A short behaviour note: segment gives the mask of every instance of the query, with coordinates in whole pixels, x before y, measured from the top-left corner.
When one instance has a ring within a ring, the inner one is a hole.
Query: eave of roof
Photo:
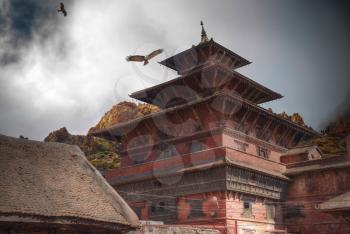
[[[110,127],[92,132],[92,134],[97,136],[102,135],[114,133],[119,129],[132,124],[137,124],[142,121],[146,119],[155,118],[162,115],[184,108],[207,101],[213,98],[216,98],[220,96],[232,99],[236,101],[240,101],[243,104],[248,108],[255,109],[253,110],[259,111],[267,116],[272,118],[280,122],[287,124],[300,131],[306,132],[313,136],[319,136],[320,134],[313,130],[297,124],[287,119],[281,117],[276,114],[272,113],[265,109],[255,104],[236,95],[229,95],[225,93],[219,92],[213,95],[197,100],[184,104],[165,109],[158,112],[149,114],[149,115],[138,118],[125,122],[110,126]]]
[[[204,47],[212,45],[222,50],[223,50],[232,56],[237,58],[242,61],[242,64],[241,65],[236,67],[237,68],[250,64],[251,62],[237,54],[223,46],[211,39],[211,40],[205,43],[200,44],[196,46],[193,46],[190,48],[177,54],[166,59],[160,62],[159,63],[172,69],[176,71],[178,71],[178,69],[174,66],[173,61],[175,57],[180,56],[186,53],[190,53],[194,50],[198,50]]]
[[[147,102],[149,103],[150,101],[147,95],[147,92],[153,92],[155,93],[164,87],[165,87],[180,81],[190,79],[194,74],[202,72],[202,69],[211,69],[215,67],[221,68],[225,72],[229,73],[231,75],[233,80],[236,76],[241,81],[239,82],[247,83],[251,85],[261,92],[265,93],[266,96],[267,94],[267,98],[265,102],[274,100],[279,99],[283,97],[282,95],[274,91],[247,77],[236,71],[232,71],[226,68],[219,64],[213,64],[215,65],[207,66],[207,67],[192,71],[192,72],[184,76],[180,76],[178,77],[162,83],[145,89],[134,92],[128,96],[136,99]],[[256,103],[259,104],[261,103]]]
[[[317,208],[321,210],[333,211],[337,211],[344,210],[350,211],[350,191],[334,197],[328,200],[327,201],[317,205]]]
[[[60,143],[51,143],[26,140],[0,135],[0,216],[2,221],[7,217],[32,217],[38,219],[38,222],[45,220],[37,218],[44,217],[51,219],[51,222],[69,222],[75,218],[77,224],[85,225],[87,220],[92,225],[98,225],[102,223],[125,227],[136,228],[138,225],[138,219],[136,215],[132,210],[113,188],[110,186],[97,169],[92,166],[81,151],[78,146],[69,145]]]
[[[322,155],[321,151],[319,149],[316,145],[311,145],[309,146],[298,146],[288,150],[288,151],[281,155],[282,156],[294,155],[299,154],[307,153],[312,150],[317,150],[320,154],[321,155]]]
[[[213,162],[210,162],[188,167],[182,167],[177,170],[164,170],[164,172],[158,174],[157,176],[167,177],[168,176],[184,173],[189,173],[204,170],[208,170],[208,168],[218,167],[223,166],[229,166],[236,167],[248,170],[257,172],[265,175],[271,177],[286,181],[290,181],[291,179],[281,173],[276,172],[267,170],[259,167],[238,161],[232,160],[226,157],[223,159],[217,160]],[[125,184],[138,181],[148,180],[154,178],[154,175],[150,175],[146,176],[130,178],[122,180],[122,181],[116,177],[115,180],[113,175],[107,175],[108,180],[113,186],[118,185]],[[155,162],[147,162],[143,164],[143,166],[148,165],[153,165]],[[116,171],[121,170],[127,170],[127,168],[131,168],[134,166],[128,166],[130,167],[116,169]],[[226,147],[217,147],[217,149],[223,149]],[[183,155],[177,157],[183,157]],[[163,159],[165,161],[169,159]],[[109,172],[113,174],[113,171]],[[214,149],[209,149],[212,150]],[[184,155],[187,156],[189,155]]]
[[[286,172],[285,170],[284,175],[289,176],[297,175],[305,173],[320,171],[333,169],[350,168],[350,161],[348,161],[344,160],[346,156],[336,156],[337,158],[318,159],[310,161],[304,162],[308,165],[302,165],[305,163],[298,163],[292,167],[287,167]],[[333,161],[337,159],[339,160],[335,161]]]

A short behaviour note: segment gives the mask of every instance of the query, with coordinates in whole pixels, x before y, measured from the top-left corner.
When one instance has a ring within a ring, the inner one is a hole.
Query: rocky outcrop
[[[281,112],[283,113],[277,114],[277,115],[285,119],[287,119],[295,123],[304,127],[308,127],[305,123],[303,118],[302,117],[299,113],[294,113],[291,115],[289,115],[285,112]]]
[[[350,114],[345,114],[341,116],[335,121],[330,123],[325,129],[320,132],[322,132],[322,136],[318,138],[312,140],[308,142],[304,142],[301,144],[310,144],[317,145],[325,156],[342,155],[346,153],[346,137],[350,135]]]
[[[332,155],[337,154],[344,154],[346,151],[346,137],[350,135],[350,114],[345,114],[341,116],[334,122],[331,122],[322,132],[323,136],[319,138],[313,140],[312,143],[317,144],[324,154],[328,154]]]
[[[89,134],[90,133],[97,130],[106,128],[115,124],[121,123],[124,122],[137,118],[145,116],[155,112],[158,112],[160,109],[156,106],[148,104],[137,104],[130,102],[125,101],[117,104],[112,107],[100,120],[97,125],[89,130]]]
[[[148,104],[137,104],[124,101],[113,106],[100,120],[96,126],[91,128],[86,136],[84,135],[71,135],[65,127],[64,127],[50,133],[44,140],[46,142],[59,142],[79,146],[91,163],[100,170],[106,170],[118,167],[120,162],[119,156],[116,152],[116,142],[92,136],[90,133],[96,130],[106,128],[112,125],[120,123],[151,114],[160,110],[158,107]]]
[[[57,142],[80,146],[79,147],[85,154],[88,159],[94,166],[100,170],[106,170],[115,168],[119,166],[119,155],[115,151],[116,143],[111,141],[106,140],[101,138],[94,137],[90,135],[85,136],[83,135],[73,135],[69,133],[67,129],[64,127],[50,133],[44,140],[46,142]]]

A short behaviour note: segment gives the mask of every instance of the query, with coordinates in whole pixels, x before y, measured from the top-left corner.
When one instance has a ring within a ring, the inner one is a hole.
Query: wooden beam
[[[219,57],[219,61],[222,65],[222,61],[226,56],[226,52],[224,51],[222,51],[222,54],[220,58]]]
[[[253,99],[252,98],[252,102],[258,102],[261,98],[261,93],[257,93],[256,97]]]
[[[220,89],[224,89],[225,86],[226,88],[229,84],[230,83],[226,81],[228,80],[230,76],[231,75],[227,74],[225,75],[220,78],[220,82],[218,83],[221,83],[217,85],[220,86]]]
[[[235,62],[235,61],[232,57],[230,61],[231,61],[231,62],[227,64],[227,67],[231,68],[232,66]]]
[[[246,111],[242,118],[241,119],[241,120],[238,125],[237,129],[239,130],[243,122],[245,122],[245,121],[250,113],[254,113],[251,111],[252,110],[246,109]]]
[[[230,61],[231,60],[230,56],[226,55],[225,56],[223,59],[222,65],[225,67],[227,67],[227,65]]]
[[[266,132],[269,128],[271,125],[273,121],[271,118],[270,118],[268,122],[264,127],[262,130],[261,138],[263,138],[266,133]]]
[[[216,84],[219,70],[218,72],[218,69],[215,69],[213,76],[212,82],[211,85],[212,88],[215,87],[215,91],[218,91],[218,86]]]
[[[204,106],[206,106],[209,113],[209,115],[214,116],[216,119],[217,121],[219,119],[217,114],[213,112],[213,111],[210,107],[208,103],[206,103],[206,105]]]
[[[238,93],[237,90],[238,87],[241,83],[241,81],[237,78],[236,77],[237,81],[234,87],[233,86],[233,90],[237,93]]]
[[[291,145],[294,139],[298,133],[298,131],[294,130],[294,132],[291,137],[287,144],[288,147]]]
[[[199,63],[200,58],[199,57],[197,53],[196,52],[197,57],[196,59],[196,56],[195,56],[193,51],[191,51],[191,55],[192,59],[196,64],[194,65],[198,65]]]
[[[186,64],[186,70],[184,71],[188,71],[191,70],[193,66],[191,66],[191,64],[189,60],[188,61],[189,58],[187,56],[183,55],[181,56],[184,57],[184,60]],[[192,51],[191,52],[192,54]]]
[[[247,84],[245,88],[243,91],[240,95],[243,99],[244,97],[248,92],[249,90],[250,92],[250,88]]]
[[[237,114],[237,112],[241,107],[242,109],[242,106],[238,104],[235,103],[237,102],[230,102],[235,104],[231,104],[234,105],[232,108],[231,112],[229,114],[229,118],[231,118],[236,112]]]
[[[151,128],[150,123],[147,119],[145,122],[144,120],[145,124],[145,127],[149,130],[146,130],[150,133],[153,133],[154,132],[154,128]]]
[[[253,97],[250,98],[250,101],[254,103],[256,103],[257,97],[259,97],[260,93],[258,92],[256,92]]]
[[[267,138],[272,138],[270,137],[275,136],[279,129],[279,128],[281,125],[280,126],[277,122],[274,128],[272,132],[271,130],[270,133],[269,133]],[[277,144],[277,141],[276,142]]]
[[[198,122],[199,122],[201,129],[204,129],[204,125],[201,119],[195,110],[196,108],[197,107],[193,107],[192,109],[191,107],[191,110],[194,116],[197,121]]]
[[[257,113],[256,117],[252,123],[250,125],[248,129],[248,131],[250,131],[254,128],[252,127],[255,127],[257,122],[259,119],[261,115],[258,113]]]
[[[247,91],[245,95],[241,97],[243,98],[250,101],[249,97],[250,97],[257,91],[253,88],[250,88],[249,91]]]
[[[289,134],[290,130],[290,128],[287,128],[286,130],[281,137],[278,143],[281,144],[283,143],[285,137]]]

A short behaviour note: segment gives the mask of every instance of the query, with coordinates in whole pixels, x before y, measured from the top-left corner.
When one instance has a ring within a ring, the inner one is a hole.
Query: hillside
[[[346,147],[345,138],[350,135],[350,114],[345,114],[341,116],[334,122],[331,122],[322,132],[323,136],[319,138],[310,141],[314,144],[318,145],[324,154],[335,155],[340,154],[344,154],[346,151]]]
[[[96,126],[91,128],[89,131],[89,133],[96,130],[106,128],[110,126],[115,124],[120,123],[144,116],[155,112],[158,112],[160,109],[156,106],[148,104],[136,104],[132,102],[123,101],[115,105],[107,112],[105,114],[100,120]]]
[[[71,135],[65,127],[64,127],[50,133],[44,140],[46,142],[57,142],[75,145],[79,146],[93,165],[101,171],[108,170],[119,167],[120,161],[119,156],[116,152],[116,142],[92,136],[91,132],[95,130],[102,129],[110,126],[116,124],[140,117],[159,111],[158,107],[148,104],[137,104],[130,102],[120,102],[112,107],[100,120],[97,125],[91,128],[90,129],[87,135]]]
[[[109,141],[101,138],[93,137],[90,132],[100,129],[106,128],[110,126],[144,116],[161,110],[157,107],[149,104],[137,104],[124,101],[115,105],[107,112],[101,118],[97,125],[89,129],[88,134],[86,135],[71,135],[65,127],[52,132],[43,140],[47,142],[58,142],[76,145],[78,145],[85,154],[91,163],[100,170],[108,170],[118,167],[120,162],[119,156],[116,152],[116,142]],[[317,144],[324,154],[329,155],[337,155],[345,153],[346,149],[344,138],[350,134],[350,114],[340,116],[337,121],[331,123],[322,131],[323,136],[312,140],[308,142],[304,142],[301,144]],[[285,113],[281,113],[280,116],[284,118],[288,119],[301,125],[306,126],[301,116],[296,113],[290,116]]]

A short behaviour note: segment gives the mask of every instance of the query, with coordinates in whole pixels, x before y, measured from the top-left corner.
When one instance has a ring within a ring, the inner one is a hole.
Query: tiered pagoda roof
[[[218,92],[222,92],[237,95],[255,104],[259,104],[281,98],[281,95],[237,72],[235,69],[252,63],[221,45],[217,43],[212,39],[208,40],[206,33],[201,22],[202,28],[202,35],[201,42],[197,45],[191,48],[166,59],[159,63],[178,72],[180,76],[167,82],[132,93],[130,96],[141,101],[156,105],[162,108],[167,108],[186,103],[194,100],[213,95]]]
[[[237,95],[256,104],[260,104],[266,102],[278,99],[282,97],[282,95],[258,83],[236,71],[227,69],[224,65],[219,63],[217,64],[212,64],[203,68],[198,68],[189,73],[158,85],[135,92],[129,96],[141,101],[156,105],[162,108],[170,107],[203,97],[212,95],[217,92],[225,90],[228,93]],[[166,92],[160,92],[166,88],[167,88]]]
[[[248,119],[255,119],[253,123],[260,122],[265,123],[264,132],[269,128],[271,124],[281,126],[281,128],[277,127],[275,131],[285,131],[281,138],[290,135],[300,139],[298,136],[313,137],[320,134],[311,129],[288,120],[261,107],[258,104],[278,99],[282,97],[282,95],[264,86],[241,74],[234,69],[250,64],[250,62],[232,51],[217,43],[212,39],[208,40],[203,27],[201,42],[197,45],[162,61],[161,64],[177,71],[180,76],[176,78],[152,87],[148,88],[132,93],[130,96],[141,101],[159,106],[163,110],[155,114],[116,125],[109,128],[96,131],[95,135],[106,137],[122,136],[125,132],[123,129],[129,129],[129,126],[151,124],[151,119],[160,116],[167,115],[175,111],[180,119],[187,119],[180,112],[192,107],[195,113],[197,108],[205,109],[210,112],[211,110],[207,103],[220,101],[220,110],[225,116],[224,118],[234,119],[239,122],[237,126],[241,128]],[[237,112],[237,107],[241,110]],[[259,138],[264,139],[261,135]]]
[[[164,60],[159,63],[170,68],[178,72],[179,74],[184,75],[199,67],[204,67],[208,65],[221,63],[230,69],[236,69],[243,66],[250,64],[251,62],[245,59],[237,54],[217,43],[211,38],[209,41],[201,43],[200,44],[175,55]]]

